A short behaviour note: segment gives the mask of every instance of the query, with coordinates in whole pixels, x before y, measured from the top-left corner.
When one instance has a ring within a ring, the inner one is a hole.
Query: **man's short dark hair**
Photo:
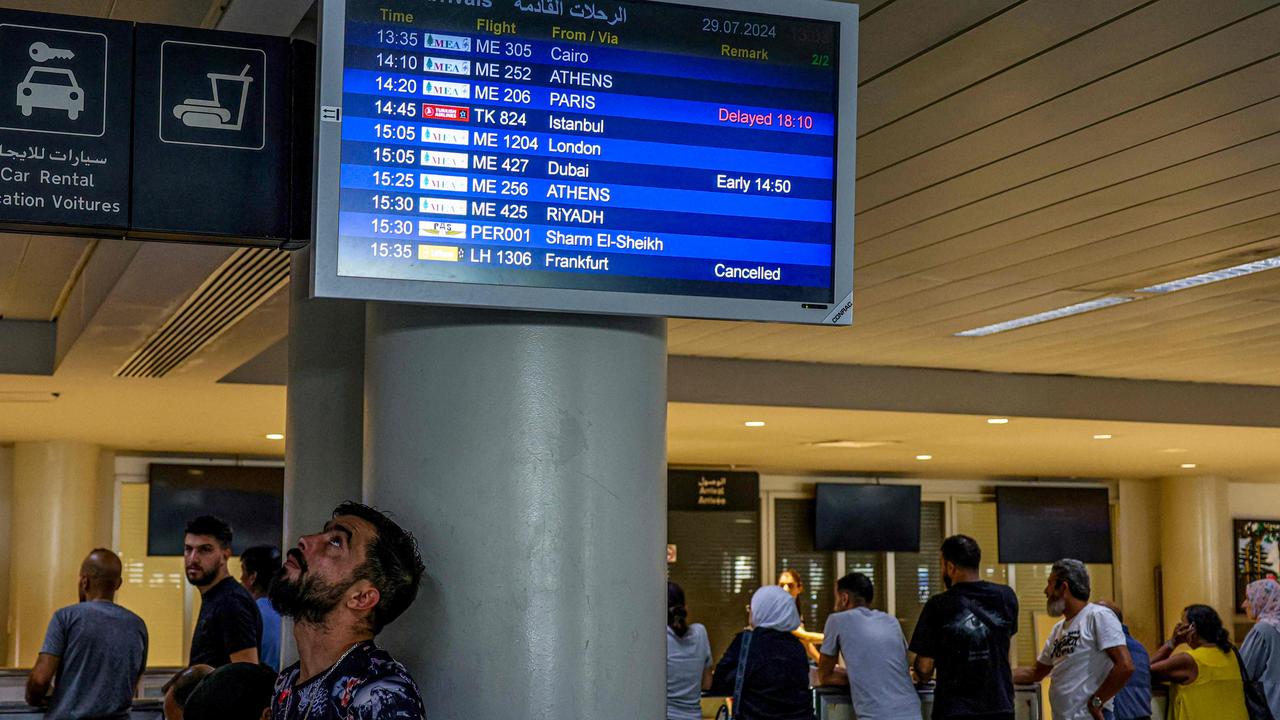
[[[279,549],[272,546],[262,545],[248,548],[240,555],[241,565],[245,573],[254,574],[253,589],[261,593],[266,594],[272,579],[280,568],[282,563]]]
[[[180,670],[163,685],[161,689],[163,693],[168,693],[172,688],[174,702],[180,708],[184,708],[190,696],[202,680],[214,671],[212,667],[205,665],[195,665]]]
[[[414,537],[383,513],[367,505],[350,501],[340,504],[332,513],[333,517],[345,515],[361,518],[375,526],[378,535],[369,545],[365,562],[354,573],[353,580],[366,579],[378,590],[381,597],[370,616],[370,623],[375,634],[402,614],[415,601],[421,577],[425,569]]]
[[[952,563],[961,569],[976,570],[980,567],[981,559],[981,549],[977,542],[971,537],[962,534],[958,534],[946,538],[941,545],[941,553],[944,560]]]
[[[837,590],[843,591],[860,598],[869,606],[874,600],[874,585],[871,579],[863,573],[857,572],[851,572],[840,578],[837,582]]]
[[[257,720],[271,704],[276,674],[273,670],[261,664],[245,663],[232,663],[221,667],[202,680],[188,698],[183,710],[183,717],[192,720]]]
[[[213,537],[224,548],[231,548],[233,539],[231,527],[226,523],[218,518],[210,515],[202,515],[191,520],[186,524],[185,533],[187,534]]]

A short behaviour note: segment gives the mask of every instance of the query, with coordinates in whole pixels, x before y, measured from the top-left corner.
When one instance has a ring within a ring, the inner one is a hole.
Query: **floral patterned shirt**
[[[418,688],[404,667],[369,640],[354,647],[337,665],[299,685],[300,666],[296,663],[283,671],[277,679],[271,709],[271,720],[423,720],[426,714]]]

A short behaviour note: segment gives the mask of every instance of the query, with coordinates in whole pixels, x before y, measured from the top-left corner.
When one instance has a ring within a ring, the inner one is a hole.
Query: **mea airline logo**
[[[444,144],[466,146],[470,144],[470,140],[467,131],[457,129],[434,127],[427,126],[423,128],[423,142],[427,143]]]
[[[425,71],[444,74],[470,76],[471,72],[471,62],[468,60],[462,60],[434,57],[429,56],[424,59]]]
[[[460,200],[441,198],[424,197],[420,199],[420,212],[433,214],[456,215],[463,216],[467,214],[466,200]]]
[[[450,192],[456,192],[463,193],[467,191],[467,178],[463,176],[424,174],[421,179],[422,189],[428,190]]]
[[[463,122],[469,122],[471,114],[470,108],[458,106],[431,104],[424,103],[422,106],[422,118],[429,119]]]
[[[462,52],[471,52],[472,48],[472,42],[471,37],[435,34],[426,34],[424,41],[425,49],[429,49]]]
[[[459,169],[467,169],[469,162],[469,155],[465,153],[455,153],[423,150],[421,153],[421,165],[431,167]]]
[[[464,223],[449,222],[443,221],[428,221],[424,220],[419,222],[419,235],[425,237],[452,238],[459,239],[465,237],[468,229],[468,225]]]
[[[427,80],[423,88],[423,94],[430,96],[434,96],[463,99],[471,99],[471,85],[467,83],[444,82]]]

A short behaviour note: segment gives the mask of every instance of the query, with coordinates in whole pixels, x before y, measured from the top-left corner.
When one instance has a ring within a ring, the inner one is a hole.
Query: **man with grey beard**
[[[1053,617],[1063,618],[1054,626],[1034,668],[1020,668],[1014,671],[1014,682],[1021,684],[1035,683],[1051,676],[1050,698],[1053,720],[1114,720],[1112,699],[1125,685],[1134,670],[1122,626],[1114,613],[1099,605],[1089,603],[1090,579],[1085,563],[1072,559],[1063,559],[1053,564],[1045,590],[1047,612]]]

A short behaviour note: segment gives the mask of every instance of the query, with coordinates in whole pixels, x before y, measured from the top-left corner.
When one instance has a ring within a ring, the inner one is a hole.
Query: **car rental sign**
[[[133,51],[131,23],[4,10],[0,12],[0,217],[5,227],[28,223],[53,229],[66,228],[116,230],[127,227],[130,162],[132,59]]]

